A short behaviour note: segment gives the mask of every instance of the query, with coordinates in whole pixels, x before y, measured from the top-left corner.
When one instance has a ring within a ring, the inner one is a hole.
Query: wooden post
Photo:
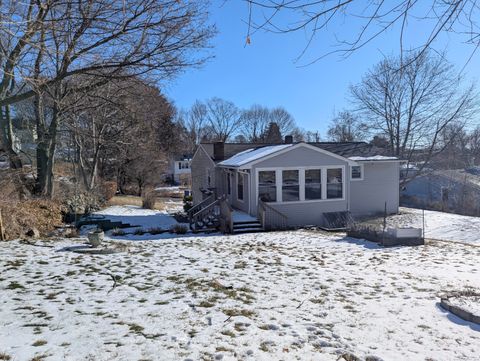
[[[4,229],[2,216],[1,209],[0,210],[0,239],[1,241],[5,241],[6,239],[5,231]]]
[[[425,209],[422,209],[422,234],[424,241],[425,239]]]

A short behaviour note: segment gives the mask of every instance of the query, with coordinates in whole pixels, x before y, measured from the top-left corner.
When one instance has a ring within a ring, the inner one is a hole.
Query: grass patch
[[[242,309],[233,308],[229,308],[227,309],[223,309],[222,312],[226,315],[230,317],[243,316],[243,317],[252,318],[256,316],[256,312],[252,310]]]
[[[15,281],[11,281],[7,287],[6,288],[11,290],[18,289],[25,289],[25,287],[19,283]]]
[[[229,330],[222,330],[220,333],[226,336],[228,336],[232,338],[236,337],[235,333],[233,331]]]
[[[3,361],[8,361],[12,359],[12,357],[8,354],[1,352],[0,353],[0,360]]]
[[[39,347],[47,344],[47,341],[45,340],[39,340],[35,341],[32,345],[32,346],[37,347]]]

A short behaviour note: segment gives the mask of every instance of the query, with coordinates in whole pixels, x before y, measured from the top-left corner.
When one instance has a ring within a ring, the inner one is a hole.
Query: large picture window
[[[305,171],[305,200],[317,200],[322,198],[321,185],[321,169],[309,169]]]
[[[257,174],[259,174],[259,186],[258,184],[259,190],[259,199],[265,202],[276,202],[276,178],[275,171],[261,171]]]
[[[241,173],[237,173],[237,199],[239,200],[243,200],[244,198],[244,175]]]
[[[327,199],[337,199],[343,197],[343,176],[341,168],[336,168],[334,169],[327,169]]]
[[[299,200],[299,170],[283,170],[282,173],[282,202],[295,201]]]

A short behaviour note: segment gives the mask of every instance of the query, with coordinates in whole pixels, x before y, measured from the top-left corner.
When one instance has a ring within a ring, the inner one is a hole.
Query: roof
[[[202,146],[211,158],[221,166],[232,167],[239,167],[257,160],[269,155],[299,144],[307,144],[321,149],[352,161],[395,161],[400,159],[396,157],[385,155],[385,150],[364,142],[299,142],[301,143],[283,144],[269,144],[247,143],[224,143],[224,159],[214,159],[214,147],[213,143],[202,143]]]
[[[246,164],[262,158],[266,156],[277,152],[284,149],[294,146],[296,144],[281,144],[277,145],[271,145],[255,148],[248,149],[237,154],[217,164],[222,166],[237,167],[242,166]]]

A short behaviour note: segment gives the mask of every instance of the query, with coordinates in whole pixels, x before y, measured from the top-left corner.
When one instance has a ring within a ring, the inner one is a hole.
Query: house
[[[263,229],[312,225],[325,226],[329,214],[347,212],[354,215],[382,213],[397,213],[399,205],[399,174],[401,161],[395,157],[383,156],[378,148],[363,142],[351,142],[339,143],[329,142],[307,143],[303,142],[293,143],[291,137],[286,137],[285,144],[276,144],[204,143],[200,144],[192,159],[192,191],[194,208],[191,212],[203,217],[201,209],[212,210],[214,201],[221,208],[220,213],[229,208],[238,213],[242,212],[257,220]],[[220,221],[226,221],[224,215],[220,214]],[[210,219],[216,218],[210,213]]]
[[[192,159],[191,155],[181,155],[183,156],[178,156],[171,158],[169,163],[170,175],[171,179],[174,184],[191,185],[191,167]]]
[[[405,206],[422,208],[445,211],[450,211],[466,215],[478,216],[480,213],[480,175],[477,167],[466,169],[430,170],[422,174],[416,174],[408,179],[406,183],[401,190],[401,204]]]

